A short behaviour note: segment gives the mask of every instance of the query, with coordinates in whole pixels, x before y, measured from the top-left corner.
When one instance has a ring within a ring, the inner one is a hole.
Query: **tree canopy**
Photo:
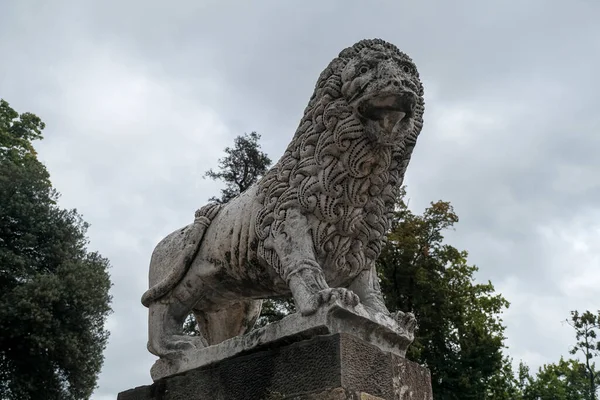
[[[574,359],[565,359],[561,357],[557,363],[545,364],[539,368],[535,375],[530,374],[528,366],[521,362],[519,366],[519,375],[514,398],[516,400],[598,400],[598,372],[594,361],[600,354],[600,342],[597,337],[600,332],[600,311],[593,313],[588,310],[581,313],[575,310],[571,312],[571,317],[565,321],[574,329],[575,343],[568,352],[572,355],[579,355],[584,360]]]
[[[569,352],[574,355],[581,353],[584,359],[583,366],[583,373],[586,379],[588,390],[588,398],[591,400],[596,400],[600,378],[593,360],[600,356],[600,309],[596,314],[587,310],[581,314],[576,310],[571,312],[571,319],[567,321],[575,332],[576,343]]]
[[[42,139],[44,124],[39,117],[30,113],[19,114],[4,100],[0,100],[0,294],[0,399],[80,399],[89,398],[96,386],[96,381],[103,362],[103,352],[109,335],[103,325],[110,310],[110,296],[109,261],[96,252],[88,251],[86,233],[88,225],[76,211],[62,209],[56,204],[60,194],[51,186],[49,173],[38,158],[31,141]]]
[[[585,365],[575,360],[565,360],[562,356],[557,364],[546,364],[539,368],[538,373],[534,376],[528,374],[528,368],[523,376],[524,380],[518,399],[523,400],[554,399],[552,400],[592,400],[589,396],[589,389],[585,375]],[[525,365],[521,362],[521,369]]]
[[[261,136],[255,132],[234,138],[234,148],[226,147],[225,150],[226,156],[219,160],[219,170],[216,172],[211,169],[206,172],[205,176],[215,180],[220,180],[225,183],[226,187],[221,190],[221,198],[211,197],[210,200],[222,203],[226,203],[247,189],[266,173],[271,163],[270,158],[262,151],[259,142]]]

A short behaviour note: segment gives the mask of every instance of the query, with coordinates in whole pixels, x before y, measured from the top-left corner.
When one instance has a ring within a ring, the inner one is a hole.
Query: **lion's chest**
[[[383,238],[388,227],[388,223],[385,203],[380,196],[358,196],[353,199],[362,198],[363,202],[344,199],[331,199],[324,193],[320,193],[320,203],[333,203],[334,213],[325,213],[323,208],[315,207],[309,215],[309,222],[317,260],[322,265],[327,281],[333,286],[346,286],[362,271],[371,267],[380,253]]]

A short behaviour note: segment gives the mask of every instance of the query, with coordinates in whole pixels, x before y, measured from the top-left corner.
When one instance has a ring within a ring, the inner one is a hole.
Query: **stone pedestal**
[[[384,351],[378,347],[347,333],[335,333],[291,343],[278,343],[271,347],[263,348],[247,354],[242,354],[179,374],[161,379],[152,384],[121,392],[118,400],[265,400],[410,400],[432,400],[430,375],[428,370],[396,354]]]

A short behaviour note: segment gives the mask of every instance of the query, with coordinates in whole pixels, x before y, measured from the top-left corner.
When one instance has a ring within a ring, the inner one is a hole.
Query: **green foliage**
[[[108,333],[104,328],[105,320],[110,311],[108,260],[95,253],[87,251],[86,231],[88,227],[76,210],[62,210],[57,205],[58,193],[52,188],[46,168],[37,159],[31,141],[42,138],[41,133],[44,125],[38,117],[30,113],[18,114],[2,99],[0,105],[0,294],[0,399],[87,399],[94,390],[103,359]]]
[[[512,366],[512,360],[507,357],[502,360],[502,367],[491,376],[488,381],[486,392],[482,398],[492,400],[522,400],[522,389],[519,381],[515,376]]]
[[[35,115],[30,113],[24,113],[20,115],[14,110],[10,106],[4,99],[0,99],[0,151],[5,157],[9,152],[14,156],[26,154],[36,156],[31,141],[43,138],[41,133],[45,126],[41,119]]]
[[[561,357],[560,361],[556,364],[547,364],[539,368],[538,374],[534,377],[526,373],[523,378],[522,393],[519,399],[526,400],[551,399],[556,400],[589,400],[589,390],[585,376],[585,366],[576,360],[565,360]]]
[[[286,316],[295,312],[296,312],[295,304],[292,296],[279,299],[269,299],[264,301],[260,316],[258,318],[254,328],[259,328],[276,321],[280,320]]]
[[[502,354],[505,328],[499,315],[510,304],[500,295],[495,293],[492,283],[476,284],[473,276],[478,268],[467,264],[467,253],[443,243],[443,231],[452,227],[459,220],[450,203],[441,201],[435,202],[421,215],[416,215],[411,212],[404,201],[404,189],[398,198],[396,211],[393,216],[387,242],[377,263],[382,289],[389,310],[412,311],[416,316],[419,326],[414,343],[409,349],[408,358],[427,366],[431,370],[433,391],[437,399],[494,399],[507,390],[499,385],[509,384],[507,363]]]
[[[523,400],[523,395],[526,389],[531,381],[530,373],[530,369],[522,360],[519,365],[518,373],[514,388],[518,394],[515,398],[515,400]]]
[[[581,314],[577,311],[571,311],[571,320],[567,322],[574,328],[576,337],[576,343],[571,350],[571,354],[581,353],[584,358],[584,374],[588,384],[588,397],[585,399],[594,400],[598,399],[597,395],[599,383],[599,377],[596,369],[595,364],[592,360],[600,355],[600,341],[598,335],[600,328],[600,309],[597,314],[587,311]]]
[[[575,330],[576,345],[571,348],[570,353],[583,355],[584,361],[571,359],[565,360],[562,356],[557,364],[546,364],[539,368],[535,376],[530,375],[529,369],[524,363],[520,363],[516,385],[512,388],[516,390],[515,400],[540,400],[544,399],[561,400],[596,400],[598,396],[598,375],[592,360],[600,354],[600,344],[597,337],[600,319],[600,311],[597,315],[587,311],[581,313],[572,310],[570,320],[566,320]]]
[[[221,190],[221,198],[213,197],[209,200],[221,203],[226,203],[247,189],[266,173],[271,163],[269,157],[262,151],[259,143],[260,135],[255,132],[243,136],[239,136],[234,139],[234,148],[225,148],[226,157],[219,160],[219,172],[215,172],[211,169],[204,175],[214,180],[220,180],[227,184],[225,188]]]

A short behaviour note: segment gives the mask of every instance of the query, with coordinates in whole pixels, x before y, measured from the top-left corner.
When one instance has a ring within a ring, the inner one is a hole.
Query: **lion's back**
[[[195,273],[208,274],[214,277],[225,290],[230,289],[243,296],[254,297],[266,297],[277,294],[282,290],[286,291],[287,287],[267,262],[259,257],[257,252],[259,239],[256,234],[256,216],[261,207],[257,193],[257,187],[253,186],[223,206],[206,231],[199,253],[192,263],[192,269]]]
[[[176,230],[164,237],[155,247],[151,257],[151,267],[149,271],[149,287],[153,287],[163,280],[165,276],[167,276],[172,268],[173,260],[177,259],[180,253],[184,250],[185,246],[184,238],[186,237],[186,233],[191,229],[193,224],[190,224],[182,228]]]

